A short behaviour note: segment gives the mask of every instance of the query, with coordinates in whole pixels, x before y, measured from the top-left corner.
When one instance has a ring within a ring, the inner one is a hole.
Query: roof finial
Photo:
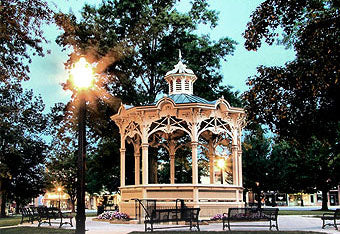
[[[182,59],[182,56],[180,48],[179,50],[179,61],[183,60]]]

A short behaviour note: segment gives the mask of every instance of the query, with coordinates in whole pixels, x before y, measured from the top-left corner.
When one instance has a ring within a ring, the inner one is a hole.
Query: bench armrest
[[[325,213],[321,216],[324,217],[334,216],[336,214],[334,213]]]

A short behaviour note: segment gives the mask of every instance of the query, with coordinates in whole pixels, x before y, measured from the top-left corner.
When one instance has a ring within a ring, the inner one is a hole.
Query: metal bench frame
[[[323,229],[327,226],[334,226],[337,231],[338,229],[337,225],[340,225],[340,223],[335,222],[338,220],[340,220],[340,209],[336,209],[335,212],[331,213],[324,213],[322,217],[321,218],[323,222],[322,229]],[[326,221],[332,221],[334,222],[330,222],[326,223]]]
[[[57,223],[59,224],[59,228],[61,228],[62,225],[69,224],[72,228],[73,226],[72,222],[73,216],[70,215],[70,213],[62,213],[60,209],[52,207],[37,207],[38,214],[38,223],[39,221],[38,227],[39,227],[44,223],[48,223],[51,227],[51,223]],[[52,220],[60,220],[58,221],[50,221]],[[65,221],[65,219],[68,220],[69,218],[69,221]]]
[[[227,226],[230,232],[231,230],[231,226],[241,226],[264,227],[269,227],[269,231],[270,229],[271,231],[274,226],[278,232],[279,231],[277,217],[278,219],[278,213],[279,209],[277,208],[229,208],[228,213],[223,213],[223,229],[224,231]],[[255,224],[255,222],[251,224],[235,224],[231,225],[230,221],[267,221],[270,223],[266,225],[262,224]]]
[[[151,201],[152,205],[145,207],[142,201],[138,199],[132,199],[134,200],[139,203],[139,204],[143,209],[145,213],[144,221],[145,227],[145,232],[149,231],[153,232],[155,228],[156,229],[165,229],[174,228],[189,227],[191,231],[195,227],[198,231],[200,230],[199,225],[199,216],[200,208],[190,208],[185,206],[184,200],[178,199],[176,201],[176,206],[173,208],[157,208],[156,203],[156,199]],[[159,223],[168,223],[173,221],[177,226],[155,227],[154,228],[154,224]],[[188,222],[188,225],[178,225],[180,221]],[[181,206],[178,206],[178,202],[180,202]]]

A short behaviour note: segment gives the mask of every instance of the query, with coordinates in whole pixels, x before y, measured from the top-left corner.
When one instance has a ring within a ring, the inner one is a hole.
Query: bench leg
[[[39,224],[38,222],[38,227],[40,227],[42,223],[42,219],[40,219],[38,220]]]
[[[336,219],[334,217],[334,225],[336,230],[338,230],[337,223],[336,224]]]
[[[60,228],[61,228],[63,224],[63,221],[61,216],[60,221],[59,229]]]
[[[323,218],[323,222],[322,229],[324,229],[326,225],[325,224],[325,220]]]

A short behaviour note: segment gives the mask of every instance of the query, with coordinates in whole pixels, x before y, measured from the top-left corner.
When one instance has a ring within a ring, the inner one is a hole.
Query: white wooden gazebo
[[[217,213],[226,212],[227,207],[242,207],[242,162],[241,139],[242,130],[245,125],[245,114],[242,108],[231,107],[223,97],[215,101],[209,101],[193,95],[193,84],[197,78],[192,70],[186,68],[180,59],[175,68],[166,74],[165,79],[169,85],[169,93],[152,104],[136,107],[121,105],[119,112],[110,118],[119,126],[121,138],[120,159],[120,185],[121,197],[120,210],[134,216],[134,203],[133,198],[146,199],[155,199],[167,206],[170,201],[178,198],[185,199],[190,206],[201,208],[200,217],[210,217]],[[169,154],[170,176],[168,184],[149,183],[149,162],[148,157],[152,157],[149,153],[149,147],[163,147]],[[175,163],[177,150],[182,147],[191,148],[191,154],[192,182],[183,184],[176,182]],[[199,157],[204,157],[209,160],[208,167],[208,179],[199,183],[199,167],[198,163]],[[134,162],[126,162],[125,156],[126,148],[126,143],[133,144],[134,152]],[[126,185],[125,180],[127,173],[134,173],[135,181],[134,185]],[[216,160],[224,157],[226,166],[222,168],[216,167]],[[125,171],[126,163],[134,163],[135,172]],[[190,141],[185,144],[176,140],[183,135]],[[217,178],[221,178],[220,182]]]

